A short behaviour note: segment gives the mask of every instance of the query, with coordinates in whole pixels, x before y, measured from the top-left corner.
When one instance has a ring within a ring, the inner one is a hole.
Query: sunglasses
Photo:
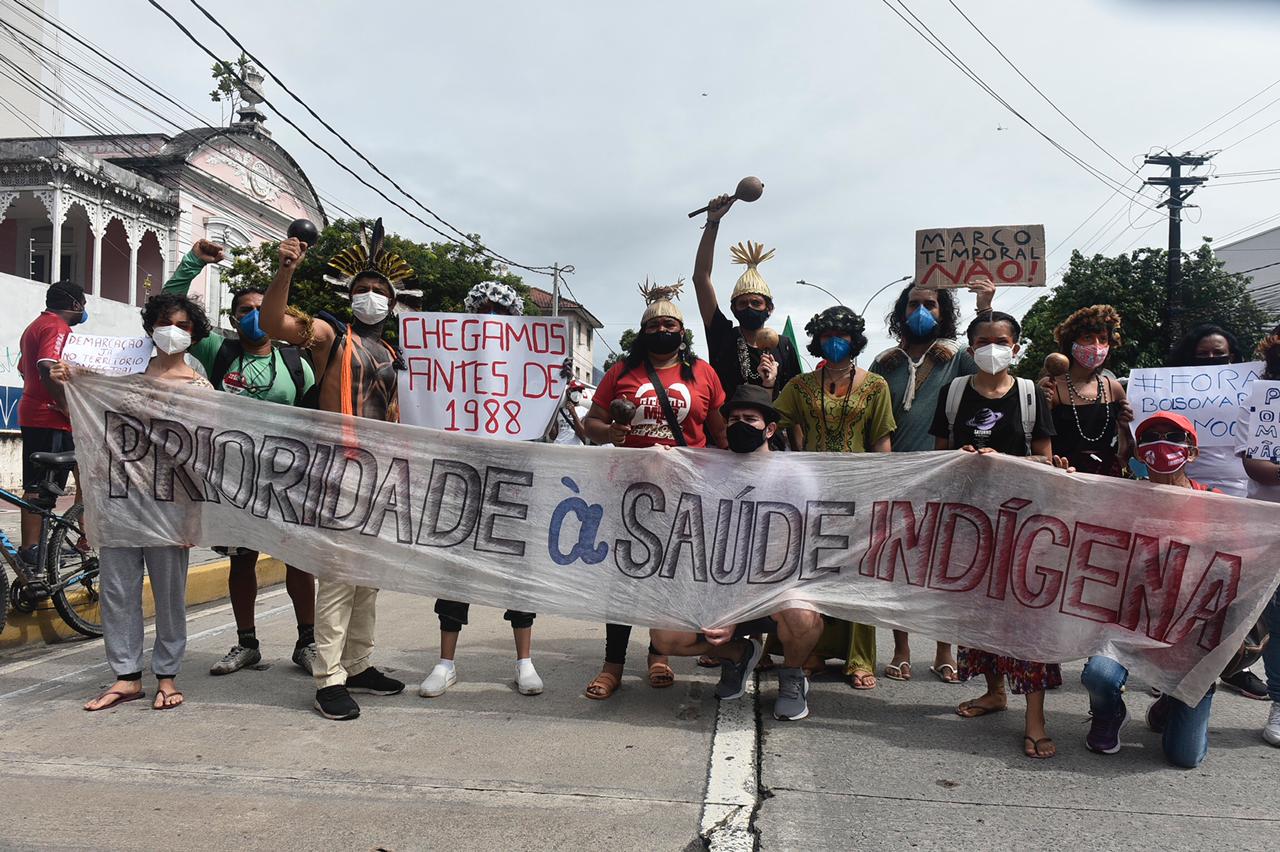
[[[1165,432],[1151,430],[1143,431],[1138,437],[1138,443],[1143,444],[1161,441],[1191,445],[1195,445],[1195,438],[1187,431],[1180,429],[1175,429]]]

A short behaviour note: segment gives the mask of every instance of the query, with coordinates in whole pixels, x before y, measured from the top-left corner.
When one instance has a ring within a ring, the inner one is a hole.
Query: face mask
[[[906,324],[911,334],[918,338],[925,338],[931,335],[937,325],[937,321],[932,312],[919,305],[915,311],[906,318]]]
[[[77,325],[82,324],[88,321],[89,315],[87,308],[82,310],[80,317],[76,320],[68,324],[70,325]]]
[[[1187,464],[1189,451],[1188,446],[1167,441],[1156,441],[1138,446],[1138,457],[1147,465],[1150,470],[1160,474],[1174,474]]]
[[[1230,354],[1223,354],[1225,355],[1204,356],[1194,358],[1193,364],[1197,365],[1224,365],[1230,363]]]
[[[351,301],[352,310],[357,320],[366,325],[374,325],[385,319],[389,311],[389,299],[384,295],[371,291],[367,291],[352,296]]]
[[[851,345],[850,341],[842,337],[828,337],[821,342],[821,349],[825,358],[831,362],[841,362],[849,357],[851,350]]]
[[[175,325],[156,327],[152,334],[152,338],[157,348],[166,354],[173,355],[186,351],[192,343],[191,334]]]
[[[742,328],[749,330],[757,330],[762,328],[770,315],[769,311],[765,310],[759,310],[752,308],[746,308],[739,310],[734,310],[733,314],[738,321]]]
[[[1107,359],[1109,352],[1109,346],[1092,344],[1084,345],[1077,343],[1072,343],[1072,355],[1079,364],[1091,370],[1101,367]]]
[[[757,428],[749,423],[742,421],[736,421],[728,426],[726,431],[729,447],[734,453],[750,453],[760,448],[765,442],[765,430]]]
[[[268,336],[259,326],[260,312],[257,308],[250,312],[239,319],[238,326],[240,336],[248,342],[255,343],[260,341]]]
[[[1013,357],[1013,347],[997,344],[990,344],[974,350],[973,357],[979,369],[988,374],[996,374],[1005,370],[1011,365]]]
[[[664,356],[676,352],[683,340],[683,336],[680,332],[669,331],[645,332],[646,350],[649,354]]]

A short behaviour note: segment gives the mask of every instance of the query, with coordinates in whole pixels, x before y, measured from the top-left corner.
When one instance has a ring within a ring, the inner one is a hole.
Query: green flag
[[[788,315],[783,332],[783,336],[790,340],[796,352],[801,364],[802,368],[807,371],[809,367],[802,354],[804,351],[798,344],[790,316]]]

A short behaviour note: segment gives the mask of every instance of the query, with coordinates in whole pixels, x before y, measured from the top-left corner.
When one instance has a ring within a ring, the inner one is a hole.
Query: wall
[[[1280,312],[1280,266],[1267,266],[1273,263],[1280,263],[1280,228],[1275,228],[1214,248],[1217,258],[1223,261],[1227,272],[1246,272],[1252,279],[1250,289],[1261,304],[1270,310]]]

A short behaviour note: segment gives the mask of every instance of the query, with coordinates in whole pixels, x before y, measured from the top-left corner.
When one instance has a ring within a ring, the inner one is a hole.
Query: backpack
[[[1022,423],[1028,456],[1032,455],[1031,446],[1033,433],[1037,417],[1037,409],[1036,400],[1037,386],[1032,380],[1024,378],[1015,378],[1015,386],[1018,390]],[[963,376],[953,379],[948,388],[945,411],[947,418],[951,443],[955,445],[955,422],[964,392],[969,383],[971,376]]]
[[[304,356],[299,348],[292,345],[273,342],[274,351],[279,353],[294,384],[295,390],[294,406],[302,406],[306,384],[305,375],[302,360]],[[232,364],[245,353],[239,340],[225,338],[215,357],[208,378],[215,388],[222,390],[222,381]]]

